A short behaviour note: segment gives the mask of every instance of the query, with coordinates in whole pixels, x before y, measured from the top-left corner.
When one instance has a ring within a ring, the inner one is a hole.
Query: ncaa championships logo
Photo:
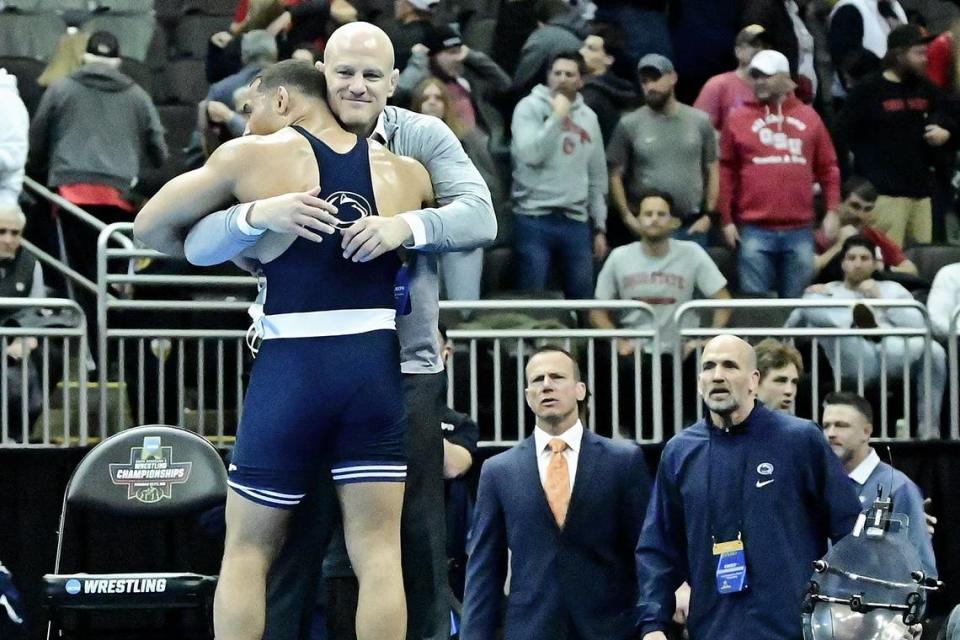
[[[192,466],[191,462],[177,463],[173,461],[172,446],[161,446],[160,436],[149,436],[144,438],[143,447],[131,447],[129,464],[109,464],[109,471],[112,482],[117,485],[126,485],[128,489],[128,499],[134,499],[149,504],[172,498],[173,485],[188,482]]]
[[[757,474],[768,476],[773,474],[774,468],[772,464],[767,462],[763,462],[757,466]]]
[[[77,595],[81,590],[81,584],[79,580],[75,579],[71,579],[66,582],[65,587],[66,592],[71,595]]]
[[[357,193],[342,191],[338,191],[328,196],[325,200],[338,208],[337,216],[341,221],[335,226],[339,229],[346,229],[359,220],[372,215],[372,208],[367,199]]]

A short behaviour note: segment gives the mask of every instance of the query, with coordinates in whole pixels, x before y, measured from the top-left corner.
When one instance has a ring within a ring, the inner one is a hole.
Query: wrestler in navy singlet
[[[338,232],[317,243],[298,237],[281,256],[263,265],[267,285],[261,326],[263,339],[253,366],[230,470],[230,486],[249,499],[271,507],[292,508],[301,501],[321,458],[331,460],[333,477],[337,483],[403,481],[406,475],[405,437],[406,423],[395,318],[394,281],[401,262],[394,251],[366,263],[344,259]],[[334,203],[344,224],[377,212],[371,175],[367,141],[359,137],[353,150],[340,155],[300,127],[294,127],[312,146],[322,176],[320,197]]]

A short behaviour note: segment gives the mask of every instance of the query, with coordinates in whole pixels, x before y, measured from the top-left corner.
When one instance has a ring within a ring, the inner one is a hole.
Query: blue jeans
[[[564,296],[569,299],[593,299],[593,256],[591,232],[588,223],[572,220],[560,212],[543,215],[515,215],[514,235],[516,279],[518,290],[535,292],[543,291],[547,285],[551,265],[558,261],[561,267]]]
[[[676,230],[672,236],[674,240],[690,241],[694,242],[704,249],[708,249],[709,234],[701,232],[693,233],[689,233],[689,225]]]
[[[776,231],[746,224],[740,231],[740,245],[738,263],[741,291],[746,294],[764,296],[771,290],[775,290],[780,298],[800,298],[813,277],[814,263],[814,232],[812,228]]]

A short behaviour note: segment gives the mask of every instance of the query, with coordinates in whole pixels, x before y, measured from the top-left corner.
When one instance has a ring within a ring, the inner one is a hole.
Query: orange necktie
[[[569,506],[571,494],[571,488],[568,464],[562,452],[568,447],[566,442],[558,438],[553,438],[547,445],[553,454],[547,467],[545,485],[545,492],[549,506],[559,527],[563,528]]]

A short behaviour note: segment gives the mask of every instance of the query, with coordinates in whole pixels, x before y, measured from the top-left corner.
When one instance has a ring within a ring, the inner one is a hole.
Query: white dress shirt
[[[567,447],[562,454],[567,462],[569,473],[571,494],[573,489],[578,463],[578,458],[584,433],[584,427],[579,419],[575,425],[557,437],[549,434],[538,426],[534,430],[534,437],[537,454],[537,463],[541,485],[545,487],[547,468],[553,455],[548,443],[556,437],[566,442]]]
[[[408,240],[403,246],[407,248],[417,248],[426,244],[426,230],[422,221],[410,212],[399,213],[398,216],[405,220],[411,229],[412,235],[412,240]],[[369,138],[369,139],[387,147],[389,141],[387,135],[384,119],[384,114],[382,110],[377,119],[374,129]]]
[[[880,462],[879,456],[875,450],[871,448],[870,454],[852,471],[847,475],[862,487],[867,481]]]

